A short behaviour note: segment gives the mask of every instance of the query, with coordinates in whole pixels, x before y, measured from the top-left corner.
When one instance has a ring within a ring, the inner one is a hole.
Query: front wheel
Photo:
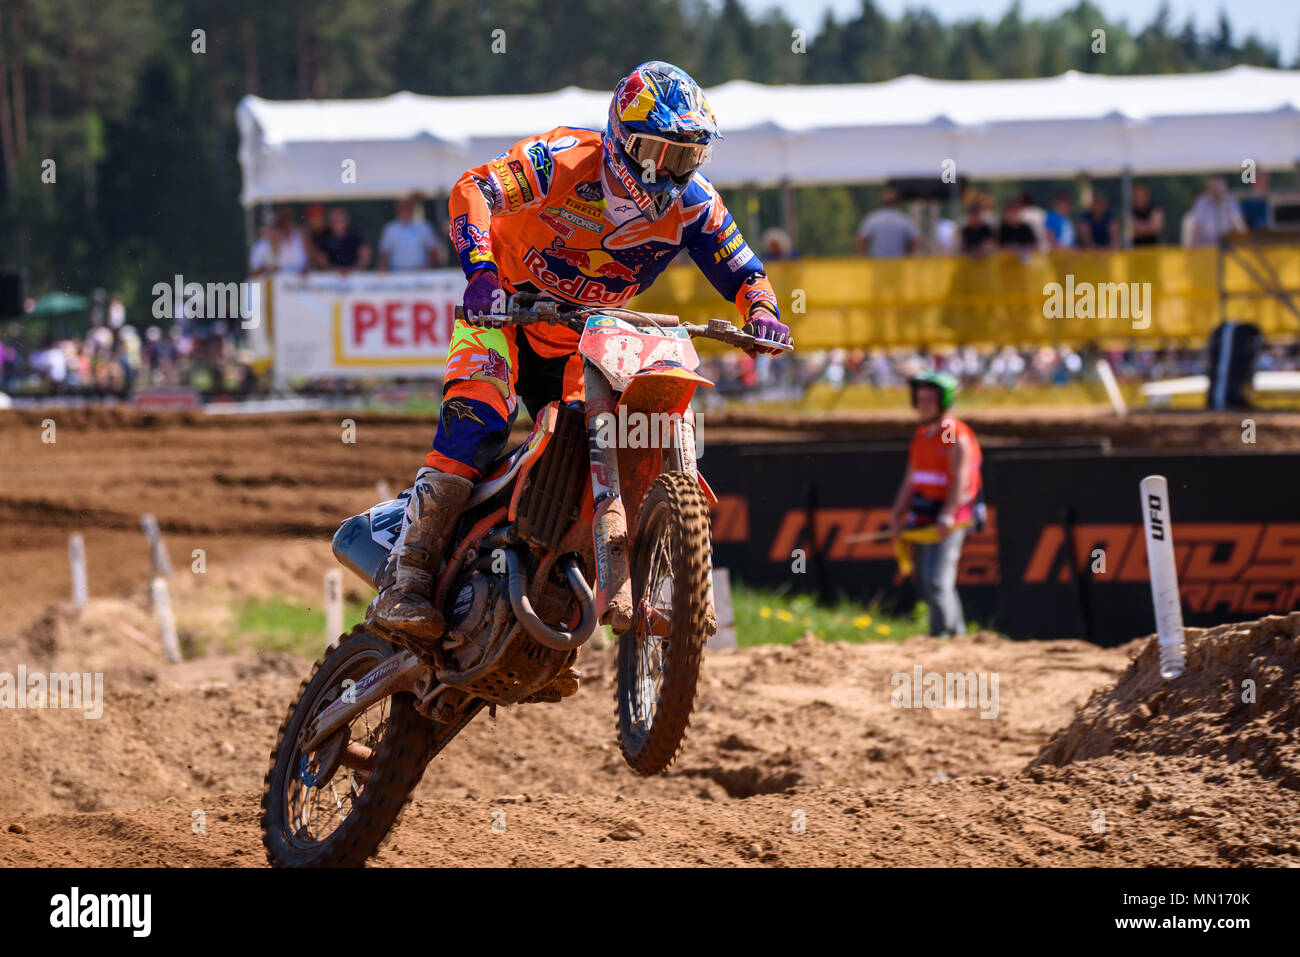
[[[380,700],[333,735],[311,754],[301,754],[296,740],[307,722],[335,701],[351,685],[398,651],[387,642],[360,626],[327,650],[301,688],[282,725],[266,778],[263,802],[263,840],[270,865],[282,867],[359,867],[376,852],[387,836],[437,748],[436,726],[416,711],[412,694],[402,692]]]
[[[619,638],[617,696],[621,752],[632,770],[646,775],[664,772],[675,758],[683,741],[694,702],[703,647],[707,641],[711,562],[711,547],[707,504],[695,480],[688,473],[678,471],[661,473],[648,488],[639,513],[640,528],[632,558],[632,581],[635,606],[633,627]]]

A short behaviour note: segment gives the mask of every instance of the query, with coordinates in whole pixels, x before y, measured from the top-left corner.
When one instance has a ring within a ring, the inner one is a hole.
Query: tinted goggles
[[[710,144],[681,142],[644,133],[632,133],[626,139],[624,148],[630,158],[643,170],[652,167],[661,174],[677,179],[689,176],[709,158]]]

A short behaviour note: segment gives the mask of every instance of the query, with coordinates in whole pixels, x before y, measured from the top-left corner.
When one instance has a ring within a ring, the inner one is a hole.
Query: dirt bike
[[[417,654],[375,625],[359,625],[328,648],[302,686],[280,729],[265,782],[262,827],[268,859],[273,866],[360,866],[379,849],[431,760],[481,711],[511,704],[554,703],[578,691],[577,652],[601,623],[617,636],[617,718],[622,755],[632,770],[647,775],[664,772],[678,754],[693,706],[702,650],[717,623],[713,608],[708,507],[717,499],[696,467],[693,392],[712,383],[694,371],[700,363],[691,340],[702,337],[752,351],[759,341],[724,320],[684,325],[676,316],[574,306],[517,292],[497,319],[505,326],[550,321],[579,331],[586,400],[550,403],[541,411],[527,440],[486,470],[458,520],[432,598],[447,620],[446,632],[433,648]],[[332,540],[337,560],[379,590],[391,581],[408,491],[344,522]]]

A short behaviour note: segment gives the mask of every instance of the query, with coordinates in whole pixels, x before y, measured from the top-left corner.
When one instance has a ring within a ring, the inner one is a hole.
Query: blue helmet
[[[602,136],[605,162],[613,176],[626,190],[649,220],[659,219],[686,188],[694,172],[710,158],[712,140],[722,138],[701,88],[684,70],[659,60],[642,64],[620,81],[611,100],[607,126]]]

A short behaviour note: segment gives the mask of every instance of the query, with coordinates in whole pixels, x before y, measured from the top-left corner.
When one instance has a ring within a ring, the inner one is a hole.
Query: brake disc
[[[314,753],[310,761],[306,755],[301,755],[299,777],[307,787],[318,788],[329,782],[337,771],[350,739],[350,726],[345,725],[328,738]]]

